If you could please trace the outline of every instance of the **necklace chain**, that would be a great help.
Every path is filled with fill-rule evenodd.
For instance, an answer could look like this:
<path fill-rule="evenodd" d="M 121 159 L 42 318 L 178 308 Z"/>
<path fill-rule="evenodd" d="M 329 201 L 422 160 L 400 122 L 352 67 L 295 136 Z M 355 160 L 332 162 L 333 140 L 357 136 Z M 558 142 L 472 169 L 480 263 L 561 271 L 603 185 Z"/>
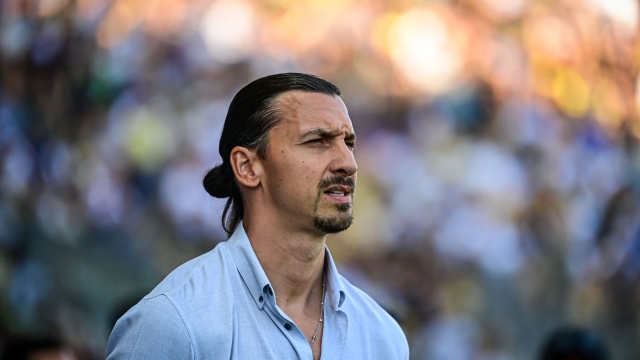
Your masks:
<path fill-rule="evenodd" d="M 320 328 L 323 322 L 324 312 L 324 302 L 326 291 L 325 276 L 323 276 L 322 287 L 322 295 L 320 313 L 320 318 L 319 318 L 317 327 L 310 343 L 312 346 L 315 341 L 318 334 Z"/>

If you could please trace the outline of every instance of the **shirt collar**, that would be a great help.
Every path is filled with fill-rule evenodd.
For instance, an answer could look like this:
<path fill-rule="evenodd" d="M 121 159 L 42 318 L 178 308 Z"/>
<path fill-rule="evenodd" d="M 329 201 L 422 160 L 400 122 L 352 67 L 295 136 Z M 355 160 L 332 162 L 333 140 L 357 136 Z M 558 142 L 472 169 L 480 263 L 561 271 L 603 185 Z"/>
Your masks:
<path fill-rule="evenodd" d="M 327 267 L 327 292 L 329 295 L 330 302 L 332 306 L 337 312 L 343 304 L 345 300 L 346 294 L 344 285 L 338 273 L 337 269 L 330 252 L 328 248 L 325 246 L 325 251 Z"/>
<path fill-rule="evenodd" d="M 262 309 L 265 303 L 265 292 L 272 287 L 254 251 L 247 235 L 244 229 L 243 222 L 241 221 L 232 235 L 227 242 L 228 248 L 239 272 L 252 295 L 258 307 Z"/>
<path fill-rule="evenodd" d="M 265 292 L 269 291 L 272 287 L 254 251 L 241 221 L 232 235 L 227 242 L 227 246 L 240 274 L 247 286 L 258 307 L 262 309 L 266 301 L 265 296 Z M 327 265 L 327 292 L 333 309 L 338 310 L 343 304 L 345 300 L 345 289 L 329 250 L 326 246 L 325 250 Z M 259 301 L 261 297 L 263 301 Z"/>

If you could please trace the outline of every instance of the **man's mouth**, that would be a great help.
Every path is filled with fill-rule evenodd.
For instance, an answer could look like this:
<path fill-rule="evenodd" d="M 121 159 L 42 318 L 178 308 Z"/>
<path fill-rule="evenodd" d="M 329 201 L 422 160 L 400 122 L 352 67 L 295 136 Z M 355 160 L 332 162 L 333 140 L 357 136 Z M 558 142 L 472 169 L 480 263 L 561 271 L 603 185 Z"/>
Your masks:
<path fill-rule="evenodd" d="M 332 186 L 323 192 L 327 195 L 332 199 L 339 202 L 351 202 L 351 196 L 352 190 L 347 186 Z"/>
<path fill-rule="evenodd" d="M 326 201 L 330 201 L 341 206 L 350 205 L 353 201 L 353 195 L 355 188 L 355 180 L 349 177 L 332 176 L 332 177 L 323 179 L 318 185 L 319 193 L 317 201 L 319 202 L 321 198 L 326 198 Z"/>

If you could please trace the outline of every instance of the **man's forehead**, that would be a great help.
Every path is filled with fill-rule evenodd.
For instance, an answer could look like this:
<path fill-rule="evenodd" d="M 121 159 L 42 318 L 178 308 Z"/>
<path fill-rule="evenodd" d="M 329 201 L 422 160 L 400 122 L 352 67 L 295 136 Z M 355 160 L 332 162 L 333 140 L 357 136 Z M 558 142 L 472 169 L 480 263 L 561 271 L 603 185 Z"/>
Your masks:
<path fill-rule="evenodd" d="M 353 130 L 346 106 L 339 96 L 333 96 L 321 93 L 310 92 L 306 91 L 295 90 L 283 93 L 276 99 L 282 118 L 282 123 L 289 123 L 289 125 L 295 125 L 301 129 L 321 126 L 334 130 L 346 130 L 353 133 Z"/>

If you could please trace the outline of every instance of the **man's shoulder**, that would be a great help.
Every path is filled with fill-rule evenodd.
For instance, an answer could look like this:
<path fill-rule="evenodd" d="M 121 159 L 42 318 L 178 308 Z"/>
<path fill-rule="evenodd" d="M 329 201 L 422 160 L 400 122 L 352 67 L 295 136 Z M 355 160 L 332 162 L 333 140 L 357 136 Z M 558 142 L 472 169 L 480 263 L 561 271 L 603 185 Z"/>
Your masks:
<path fill-rule="evenodd" d="M 188 261 L 179 266 L 168 274 L 144 299 L 148 299 L 162 295 L 169 297 L 174 297 L 178 296 L 188 288 L 206 290 L 208 286 L 214 286 L 216 283 L 215 278 L 222 276 L 225 272 L 224 270 L 229 260 L 226 255 L 226 242 L 221 242 L 212 250 Z"/>
<path fill-rule="evenodd" d="M 237 273 L 234 263 L 227 250 L 227 244 L 224 242 L 217 245 L 214 249 L 179 266 L 168 275 L 145 297 L 118 320 L 109 340 L 109 353 L 114 358 L 128 357 L 135 353 L 137 357 L 131 358 L 160 358 L 158 354 L 162 354 L 162 358 L 183 358 L 183 356 L 167 356 L 162 353 L 167 346 L 180 350 L 179 354 L 190 354 L 194 358 L 198 358 L 197 354 L 208 349 L 217 349 L 222 351 L 230 345 L 228 326 L 222 326 L 231 324 L 234 304 L 233 277 Z M 208 344 L 203 349 L 202 344 Z"/>

